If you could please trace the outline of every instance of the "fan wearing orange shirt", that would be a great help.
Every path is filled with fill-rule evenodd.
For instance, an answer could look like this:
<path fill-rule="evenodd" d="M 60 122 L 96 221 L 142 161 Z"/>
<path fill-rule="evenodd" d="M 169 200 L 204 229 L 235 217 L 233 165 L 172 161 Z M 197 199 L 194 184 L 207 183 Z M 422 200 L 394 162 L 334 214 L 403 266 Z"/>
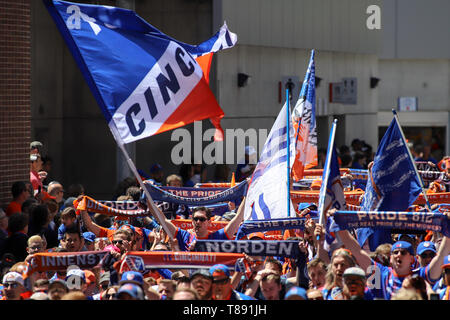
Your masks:
<path fill-rule="evenodd" d="M 11 188 L 11 192 L 13 199 L 9 204 L 5 212 L 8 217 L 15 213 L 19 212 L 23 212 L 21 208 L 24 201 L 28 199 L 31 195 L 24 181 L 16 181 L 18 182 L 14 182 Z"/>

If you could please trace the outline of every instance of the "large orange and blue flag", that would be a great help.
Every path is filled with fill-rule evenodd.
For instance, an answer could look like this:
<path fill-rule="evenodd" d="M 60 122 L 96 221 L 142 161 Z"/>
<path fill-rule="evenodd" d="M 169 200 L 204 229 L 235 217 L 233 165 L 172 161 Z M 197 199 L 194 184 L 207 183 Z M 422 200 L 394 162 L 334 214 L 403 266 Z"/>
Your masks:
<path fill-rule="evenodd" d="M 128 143 L 201 120 L 210 119 L 216 129 L 215 140 L 223 139 L 223 132 L 220 126 L 220 120 L 224 114 L 209 87 L 208 80 L 209 67 L 212 53 L 234 46 L 238 37 L 229 31 L 226 24 L 213 37 L 198 45 L 189 45 L 169 37 L 148 23 L 133 11 L 115 7 L 47 0 L 43 0 L 49 12 L 56 24 L 94 96 L 112 132 L 118 134 L 123 143 Z M 196 59 L 203 65 L 203 70 Z"/>
<path fill-rule="evenodd" d="M 295 181 L 299 181 L 303 178 L 304 170 L 312 168 L 318 165 L 317 156 L 317 138 L 315 114 L 315 50 L 312 50 L 307 72 L 306 72 L 299 98 L 292 112 L 291 119 L 295 134 L 295 137 L 291 143 L 295 143 L 295 158 L 292 167 L 291 174 Z"/>

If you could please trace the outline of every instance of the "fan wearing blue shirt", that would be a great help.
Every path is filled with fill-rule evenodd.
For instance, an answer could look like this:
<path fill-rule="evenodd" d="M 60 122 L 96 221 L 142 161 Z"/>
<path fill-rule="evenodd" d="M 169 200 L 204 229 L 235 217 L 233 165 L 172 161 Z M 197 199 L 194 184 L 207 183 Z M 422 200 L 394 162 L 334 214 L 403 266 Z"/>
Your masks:
<path fill-rule="evenodd" d="M 374 262 L 366 251 L 361 248 L 357 240 L 346 230 L 341 230 L 336 232 L 346 248 L 350 250 L 356 259 L 358 264 L 368 275 L 368 284 L 375 298 L 390 300 L 392 295 L 398 291 L 401 287 L 404 279 L 411 274 L 417 274 L 428 282 L 432 286 L 438 281 L 441 276 L 441 266 L 444 262 L 444 258 L 450 253 L 450 238 L 444 237 L 436 255 L 427 266 L 415 269 L 411 268 L 415 260 L 414 250 L 410 243 L 403 241 L 398 241 L 393 244 L 391 251 L 390 263 L 391 267 L 384 266 L 379 263 Z M 332 215 L 332 211 L 329 211 L 329 215 Z"/>
<path fill-rule="evenodd" d="M 191 217 L 193 226 L 193 229 L 189 230 L 184 230 L 175 226 L 169 219 L 165 218 L 163 222 L 167 229 L 168 236 L 172 239 L 177 239 L 179 247 L 181 251 L 188 251 L 192 250 L 195 243 L 194 240 L 199 239 L 222 240 L 230 240 L 234 238 L 240 224 L 243 220 L 245 204 L 245 197 L 240 205 L 236 215 L 225 227 L 214 232 L 209 231 L 208 227 L 210 226 L 211 221 L 211 212 L 209 208 L 203 207 L 198 207 L 194 209 Z M 162 211 L 156 206 L 148 204 L 151 211 L 155 207 L 160 213 L 162 217 L 163 215 Z M 158 215 L 154 214 L 155 218 Z"/>

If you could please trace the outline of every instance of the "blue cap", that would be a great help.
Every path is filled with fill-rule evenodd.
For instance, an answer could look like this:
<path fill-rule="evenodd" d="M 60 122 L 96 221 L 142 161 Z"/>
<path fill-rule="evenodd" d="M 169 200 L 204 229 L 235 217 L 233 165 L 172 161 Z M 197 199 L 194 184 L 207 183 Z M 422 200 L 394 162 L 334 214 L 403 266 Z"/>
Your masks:
<path fill-rule="evenodd" d="M 132 283 L 126 283 L 120 287 L 117 293 L 117 297 L 118 296 L 122 293 L 127 293 L 134 298 L 140 300 L 144 300 L 144 297 L 142 289 L 137 285 Z"/>
<path fill-rule="evenodd" d="M 416 251 L 418 255 L 420 255 L 426 251 L 431 251 L 435 253 L 436 253 L 436 248 L 433 242 L 429 241 L 422 241 L 418 246 Z"/>
<path fill-rule="evenodd" d="M 440 267 L 444 269 L 450 268 L 450 255 L 447 255 L 444 259 L 443 265 Z"/>
<path fill-rule="evenodd" d="M 298 210 L 301 211 L 312 206 L 316 206 L 315 203 L 299 203 L 298 206 Z"/>
<path fill-rule="evenodd" d="M 94 242 L 96 237 L 94 233 L 90 232 L 85 232 L 82 234 L 84 239 L 89 242 L 93 243 Z"/>
<path fill-rule="evenodd" d="M 408 251 L 411 255 L 414 255 L 413 247 L 412 246 L 409 242 L 403 241 L 398 241 L 393 244 L 391 251 L 392 252 L 397 249 L 404 249 Z"/>
<path fill-rule="evenodd" d="M 294 286 L 287 292 L 284 298 L 286 300 L 291 297 L 295 296 L 299 296 L 300 297 L 304 300 L 308 300 L 306 290 L 303 288 Z"/>
<path fill-rule="evenodd" d="M 121 285 L 127 283 L 133 283 L 142 286 L 143 284 L 143 278 L 142 274 L 136 271 L 128 271 L 123 273 L 121 279 L 119 283 Z"/>
<path fill-rule="evenodd" d="M 222 264 L 215 264 L 217 265 L 213 265 L 209 270 L 209 272 L 213 277 L 215 276 L 219 276 L 222 274 L 226 275 L 228 277 L 230 276 L 230 272 L 228 267 L 226 265 Z"/>

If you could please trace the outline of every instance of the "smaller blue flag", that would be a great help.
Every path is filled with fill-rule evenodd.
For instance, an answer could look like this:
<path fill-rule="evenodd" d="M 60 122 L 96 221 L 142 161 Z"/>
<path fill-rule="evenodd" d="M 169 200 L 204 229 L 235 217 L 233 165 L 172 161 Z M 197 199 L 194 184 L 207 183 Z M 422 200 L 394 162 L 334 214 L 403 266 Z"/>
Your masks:
<path fill-rule="evenodd" d="M 409 206 L 412 205 L 422 190 L 420 181 L 415 172 L 414 164 L 409 155 L 409 153 L 400 128 L 395 118 L 394 118 L 391 123 L 381 141 L 374 159 L 374 163 L 368 179 L 363 200 L 361 206 L 361 211 L 406 211 Z M 358 242 L 362 247 L 369 238 L 370 251 L 374 251 L 379 244 L 386 243 L 393 243 L 390 234 L 391 229 L 377 230 L 370 228 L 360 228 L 357 231 Z"/>

